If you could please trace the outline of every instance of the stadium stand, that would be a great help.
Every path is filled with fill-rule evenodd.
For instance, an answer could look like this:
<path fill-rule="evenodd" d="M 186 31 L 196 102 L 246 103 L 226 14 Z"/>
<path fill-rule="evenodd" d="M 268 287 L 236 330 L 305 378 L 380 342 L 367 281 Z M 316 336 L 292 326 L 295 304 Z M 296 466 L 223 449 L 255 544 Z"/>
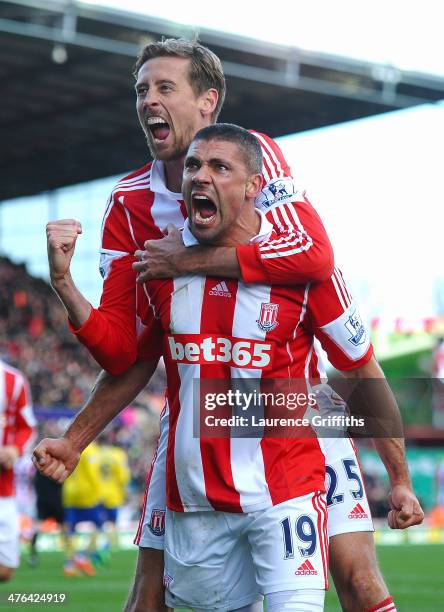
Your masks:
<path fill-rule="evenodd" d="M 47 283 L 28 274 L 24 265 L 18 265 L 3 257 L 0 260 L 0 280 L 2 287 L 0 299 L 0 351 L 6 360 L 24 372 L 30 381 L 34 401 L 37 406 L 50 406 L 56 403 L 78 408 L 88 394 L 98 373 L 98 367 L 93 360 L 70 333 L 65 323 L 66 315 L 63 308 Z"/>

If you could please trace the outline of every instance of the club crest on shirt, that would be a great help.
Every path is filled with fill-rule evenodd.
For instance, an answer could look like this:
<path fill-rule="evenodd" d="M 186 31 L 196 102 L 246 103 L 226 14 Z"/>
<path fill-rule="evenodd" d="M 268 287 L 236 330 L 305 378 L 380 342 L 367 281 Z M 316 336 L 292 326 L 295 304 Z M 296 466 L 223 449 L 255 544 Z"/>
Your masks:
<path fill-rule="evenodd" d="M 279 305 L 275 303 L 262 303 L 260 312 L 259 317 L 256 322 L 257 322 L 259 327 L 262 331 L 269 332 L 276 328 L 278 324 L 277 319 Z"/>
<path fill-rule="evenodd" d="M 148 526 L 150 530 L 153 535 L 160 536 L 164 535 L 165 531 L 165 511 L 158 509 L 153 509 L 151 514 L 151 518 Z"/>
<path fill-rule="evenodd" d="M 255 201 L 255 206 L 261 209 L 267 210 L 274 205 L 285 200 L 290 201 L 292 200 L 297 192 L 291 177 L 283 177 L 273 180 L 266 184 L 258 195 Z"/>
<path fill-rule="evenodd" d="M 348 338 L 349 342 L 356 346 L 360 345 L 364 343 L 366 339 L 366 331 L 359 313 L 356 309 L 348 318 L 344 324 L 346 328 L 352 335 Z"/>

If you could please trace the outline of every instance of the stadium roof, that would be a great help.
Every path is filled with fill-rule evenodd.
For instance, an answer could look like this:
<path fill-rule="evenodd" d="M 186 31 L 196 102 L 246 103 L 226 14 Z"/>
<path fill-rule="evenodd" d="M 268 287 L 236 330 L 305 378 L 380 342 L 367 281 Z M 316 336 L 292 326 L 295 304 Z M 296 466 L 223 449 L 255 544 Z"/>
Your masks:
<path fill-rule="evenodd" d="M 165 36 L 195 37 L 196 32 L 189 27 L 150 17 L 61 0 L 21 0 L 0 2 L 0 51 L 2 59 L 0 74 L 5 87 L 0 103 L 0 123 L 2 134 L 0 149 L 0 168 L 3 179 L 0 186 L 0 200 L 39 192 L 70 184 L 123 172 L 141 165 L 147 160 L 147 149 L 135 116 L 132 69 L 135 57 L 144 43 Z M 264 131 L 273 137 L 419 104 L 444 99 L 444 78 L 403 71 L 390 67 L 267 43 L 201 28 L 198 38 L 221 57 L 227 77 L 228 95 L 221 119 Z"/>

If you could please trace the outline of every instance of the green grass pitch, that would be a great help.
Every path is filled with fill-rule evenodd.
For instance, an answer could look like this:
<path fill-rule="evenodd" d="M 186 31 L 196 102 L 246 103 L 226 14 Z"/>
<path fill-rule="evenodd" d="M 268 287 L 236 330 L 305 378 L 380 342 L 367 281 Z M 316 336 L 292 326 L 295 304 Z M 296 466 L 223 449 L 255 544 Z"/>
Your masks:
<path fill-rule="evenodd" d="M 118 612 L 122 609 L 133 573 L 136 555 L 133 551 L 122 551 L 113 554 L 109 565 L 100 569 L 95 577 L 84 577 L 66 578 L 61 574 L 62 558 L 61 553 L 41 553 L 39 566 L 34 569 L 27 566 L 25 557 L 12 582 L 0 584 L 0 610 L 21 610 L 29 612 L 34 609 L 60 610 L 64 612 Z M 381 567 L 400 612 L 437 612 L 444 609 L 444 546 L 440 545 L 381 546 L 378 550 Z M 65 592 L 69 596 L 65 604 L 7 604 L 5 595 L 11 592 Z M 341 611 L 333 587 L 326 598 L 326 612 Z"/>

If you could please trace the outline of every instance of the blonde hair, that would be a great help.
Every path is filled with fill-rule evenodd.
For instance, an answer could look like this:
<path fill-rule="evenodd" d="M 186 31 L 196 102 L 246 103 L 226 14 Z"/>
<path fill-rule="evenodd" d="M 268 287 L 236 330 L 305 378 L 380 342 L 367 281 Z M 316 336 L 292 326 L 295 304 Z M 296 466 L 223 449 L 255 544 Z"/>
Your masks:
<path fill-rule="evenodd" d="M 197 42 L 194 42 L 183 39 L 176 39 L 171 38 L 147 44 L 140 53 L 134 67 L 133 74 L 137 79 L 137 74 L 144 63 L 151 59 L 159 57 L 178 57 L 190 60 L 189 82 L 197 96 L 208 90 L 213 88 L 217 90 L 218 94 L 218 101 L 212 117 L 213 121 L 217 120 L 225 99 L 226 88 L 225 79 L 221 62 L 217 55 L 207 48 Z"/>

